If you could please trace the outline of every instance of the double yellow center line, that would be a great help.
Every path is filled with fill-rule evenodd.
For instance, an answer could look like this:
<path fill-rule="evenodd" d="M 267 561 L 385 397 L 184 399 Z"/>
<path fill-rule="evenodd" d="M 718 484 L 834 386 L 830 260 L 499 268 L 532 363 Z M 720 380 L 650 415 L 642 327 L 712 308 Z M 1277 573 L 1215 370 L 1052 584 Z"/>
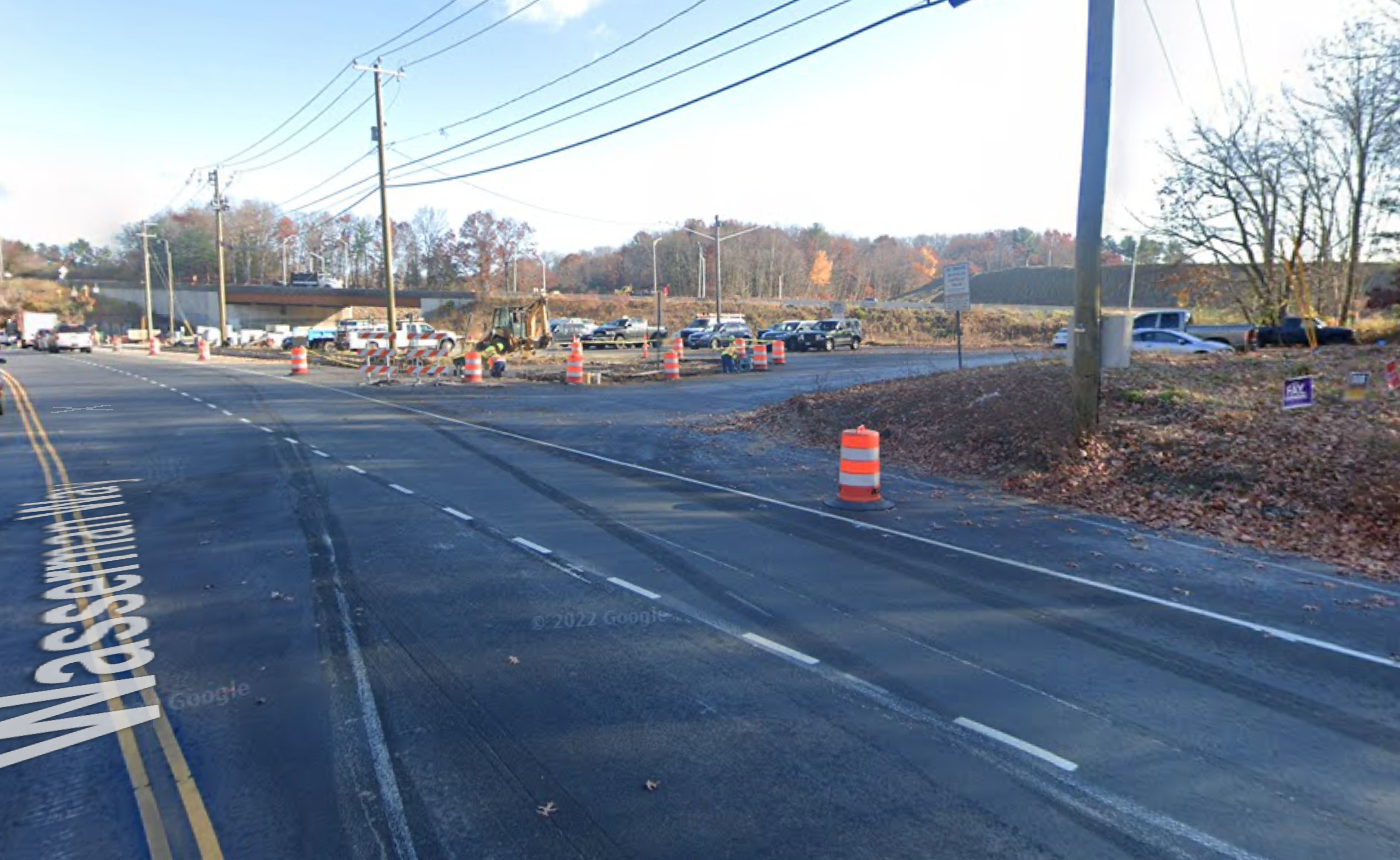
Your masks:
<path fill-rule="evenodd" d="M 222 850 L 200 793 L 180 746 L 162 709 L 159 717 L 152 723 L 158 743 L 173 778 L 199 852 L 200 860 L 223 860 Z M 144 832 L 153 860 L 173 860 L 166 829 L 133 728 L 118 729 L 118 741 L 136 799 Z M 0 371 L 14 400 L 50 495 L 58 489 L 72 484 L 63 460 L 54 448 L 25 387 L 11 373 Z M 65 516 L 75 524 L 90 555 L 96 559 L 99 552 L 87 535 L 88 528 L 81 511 L 53 514 L 55 524 L 63 524 Z M 139 691 L 145 705 L 160 708 L 159 698 L 153 686 Z M 124 710 L 120 698 L 109 698 L 107 704 L 112 711 Z M 92 565 L 94 577 L 106 582 L 99 562 Z M 143 666 L 134 670 L 132 674 L 141 677 L 149 675 Z M 78 597 L 79 610 L 86 608 L 86 599 Z M 113 681 L 110 675 L 101 675 L 104 684 Z M 91 627 L 95 621 L 85 618 L 84 627 Z M 96 651 L 102 644 L 96 641 L 90 647 Z M 108 613 L 115 617 L 121 614 L 112 608 Z"/>

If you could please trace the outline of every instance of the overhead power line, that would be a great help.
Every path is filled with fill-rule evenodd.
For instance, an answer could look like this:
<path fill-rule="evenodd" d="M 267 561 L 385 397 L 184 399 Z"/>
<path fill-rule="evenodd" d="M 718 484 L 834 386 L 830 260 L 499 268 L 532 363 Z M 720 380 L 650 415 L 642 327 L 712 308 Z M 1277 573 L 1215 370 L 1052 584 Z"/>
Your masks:
<path fill-rule="evenodd" d="M 662 225 L 668 222 L 656 220 L 640 220 L 624 221 L 576 214 L 544 206 L 526 201 L 489 189 L 465 179 L 458 179 L 457 182 L 478 191 L 525 207 L 560 216 L 589 222 L 630 227 Z M 405 158 L 412 157 L 391 143 L 390 148 Z M 428 169 L 448 177 L 447 172 L 430 165 Z"/>
<path fill-rule="evenodd" d="M 502 25 L 538 4 L 542 0 L 530 0 L 518 8 L 489 25 L 456 42 L 423 56 L 405 63 L 403 68 L 407 68 L 434 58 L 457 48 Z M 483 4 L 477 3 L 478 7 Z"/>
<path fill-rule="evenodd" d="M 435 163 L 437 166 L 457 161 L 524 138 L 610 105 L 688 73 L 830 12 L 854 0 L 838 0 L 824 8 L 698 62 L 594 105 L 513 136 Z M 554 110 L 561 105 L 556 105 L 445 148 L 433 155 L 438 155 L 481 140 Z M 430 155 L 398 166 L 395 173 L 415 163 L 434 156 Z M 420 168 L 405 175 L 410 175 L 421 172 Z"/>
<path fill-rule="evenodd" d="M 346 64 L 310 99 L 264 136 L 238 152 L 221 160 L 201 166 L 200 170 L 220 164 L 227 164 L 260 145 L 274 135 L 304 112 L 347 72 L 351 69 L 351 64 Z"/>
<path fill-rule="evenodd" d="M 1174 67 L 1152 9 L 1150 0 L 1142 0 L 1160 48 L 1179 101 L 1185 104 L 1185 100 Z"/>
<path fill-rule="evenodd" d="M 804 0 L 785 0 L 775 6 L 661 58 L 557 103 L 542 111 L 523 118 L 521 122 L 586 97 L 642 73 L 724 37 Z M 306 209 L 333 198 L 362 184 L 376 179 L 378 174 L 369 174 L 298 208 Z M 469 144 L 481 138 L 474 138 L 425 155 L 423 159 L 429 159 Z M 454 123 L 444 128 L 461 125 L 504 106 L 499 105 L 489 111 Z M 400 165 L 396 170 L 409 165 Z"/>
<path fill-rule="evenodd" d="M 339 120 L 320 134 L 297 149 L 272 161 L 262 164 L 238 169 L 240 174 L 252 172 L 272 167 L 282 163 L 298 155 L 318 143 L 353 117 L 357 112 L 371 101 L 375 97 L 371 92 L 367 97 L 357 104 Z"/>
<path fill-rule="evenodd" d="M 435 130 L 426 132 L 406 138 L 402 142 L 409 142 L 426 136 L 444 133 L 449 129 L 481 118 L 523 100 L 582 72 L 593 66 L 610 58 L 664 28 L 709 1 L 697 0 L 695 2 L 627 41 L 570 71 L 532 89 L 475 115 L 452 123 Z"/>
<path fill-rule="evenodd" d="M 1198 14 L 1207 45 L 1210 58 L 1216 80 L 1223 102 L 1228 101 L 1226 90 L 1220 71 L 1209 30 L 1200 0 L 1195 0 Z"/>
<path fill-rule="evenodd" d="M 572 143 L 526 157 L 491 167 L 430 180 L 389 184 L 390 188 L 423 186 L 473 177 L 503 170 L 557 155 L 641 126 L 685 109 L 752 82 L 789 66 L 802 61 L 907 15 L 941 5 L 948 0 L 930 0 L 895 12 L 810 50 L 724 86 L 671 107 L 626 124 Z"/>
<path fill-rule="evenodd" d="M 323 116 L 349 93 L 363 75 L 358 75 L 349 82 L 347 86 L 313 116 L 294 131 L 276 143 L 255 155 L 240 159 L 221 162 L 223 167 L 237 167 L 241 165 L 256 161 L 276 151 L 297 137 Z"/>
<path fill-rule="evenodd" d="M 1249 71 L 1249 67 L 1237 10 L 1236 0 L 1231 0 L 1231 9 L 1234 27 L 1237 39 L 1237 44 L 1245 77 L 1246 82 L 1252 94 L 1253 90 L 1252 78 Z"/>
<path fill-rule="evenodd" d="M 392 37 L 366 50 L 360 52 L 357 56 L 368 56 L 376 54 L 382 49 L 426 23 L 455 4 L 457 0 L 450 0 L 414 24 Z"/>

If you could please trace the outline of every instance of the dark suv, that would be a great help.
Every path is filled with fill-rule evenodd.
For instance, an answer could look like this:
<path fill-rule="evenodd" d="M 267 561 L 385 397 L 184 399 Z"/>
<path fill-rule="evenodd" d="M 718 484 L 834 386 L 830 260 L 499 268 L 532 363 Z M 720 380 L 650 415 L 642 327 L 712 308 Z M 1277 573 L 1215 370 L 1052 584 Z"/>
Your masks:
<path fill-rule="evenodd" d="M 863 338 L 861 322 L 855 319 L 828 319 L 819 321 L 812 329 L 803 330 L 795 348 L 801 350 L 812 350 L 831 351 L 838 347 L 848 347 L 853 350 L 860 348 Z"/>

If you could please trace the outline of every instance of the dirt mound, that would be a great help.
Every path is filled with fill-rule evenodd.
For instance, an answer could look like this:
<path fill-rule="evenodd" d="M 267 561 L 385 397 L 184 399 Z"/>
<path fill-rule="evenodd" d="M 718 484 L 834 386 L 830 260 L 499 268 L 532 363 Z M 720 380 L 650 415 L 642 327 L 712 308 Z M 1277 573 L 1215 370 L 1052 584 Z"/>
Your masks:
<path fill-rule="evenodd" d="M 1131 369 L 1106 373 L 1099 434 L 1083 447 L 1069 437 L 1069 372 L 1063 361 L 1036 362 L 942 374 L 797 397 L 740 417 L 738 427 L 833 449 L 842 429 L 863 424 L 882 433 L 882 455 L 887 462 L 942 475 L 998 480 L 1010 492 L 1139 521 L 1151 527 L 1196 530 L 1233 541 L 1304 553 L 1390 581 L 1400 581 L 1400 396 L 1384 391 L 1380 370 L 1396 351 L 1370 347 L 1327 349 L 1315 355 L 1291 350 L 1212 358 L 1146 359 L 1137 356 Z M 1283 379 L 1315 374 L 1319 401 L 1314 409 L 1283 412 L 1280 406 Z M 1357 369 L 1372 372 L 1370 397 L 1359 404 L 1342 400 L 1346 374 Z"/>

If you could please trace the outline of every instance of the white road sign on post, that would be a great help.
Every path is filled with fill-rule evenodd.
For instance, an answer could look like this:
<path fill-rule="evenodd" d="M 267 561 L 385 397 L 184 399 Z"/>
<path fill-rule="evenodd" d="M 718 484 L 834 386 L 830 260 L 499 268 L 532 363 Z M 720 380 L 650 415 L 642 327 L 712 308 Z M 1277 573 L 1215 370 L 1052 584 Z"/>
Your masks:
<path fill-rule="evenodd" d="M 970 311 L 971 307 L 970 294 L 970 276 L 969 265 L 964 263 L 947 266 L 944 271 L 944 308 L 946 312 L 959 312 Z"/>

